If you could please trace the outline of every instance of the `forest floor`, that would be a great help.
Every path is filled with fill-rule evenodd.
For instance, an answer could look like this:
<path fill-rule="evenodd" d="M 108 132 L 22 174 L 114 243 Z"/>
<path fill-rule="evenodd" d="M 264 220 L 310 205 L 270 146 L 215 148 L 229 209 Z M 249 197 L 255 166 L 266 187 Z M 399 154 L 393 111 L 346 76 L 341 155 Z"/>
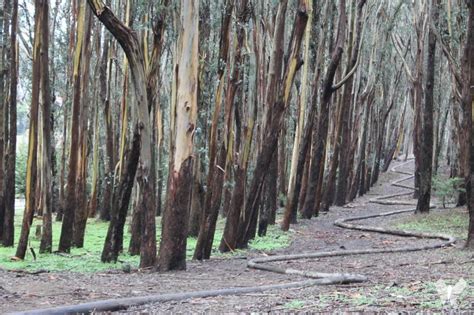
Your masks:
<path fill-rule="evenodd" d="M 444 306 L 434 284 L 440 279 L 453 286 L 463 277 L 469 285 L 458 297 L 458 310 L 472 311 L 474 307 L 474 253 L 462 250 L 463 238 L 466 233 L 467 211 L 461 208 L 447 209 L 434 209 L 429 215 L 417 216 L 408 213 L 394 217 L 363 220 L 363 224 L 429 231 L 452 233 L 461 238 L 453 247 L 417 252 L 347 256 L 295 261 L 284 263 L 285 267 L 317 272 L 340 272 L 362 274 L 369 278 L 369 282 L 347 285 L 316 286 L 297 289 L 266 291 L 262 293 L 194 299 L 138 306 L 122 312 L 162 312 L 169 313 L 210 312 L 214 313 L 245 312 L 265 312 L 404 311 L 422 312 L 437 311 L 453 311 L 452 306 Z M 391 186 L 389 182 L 404 176 L 390 171 L 381 175 L 379 182 L 368 194 L 343 207 L 331 207 L 330 212 L 312 220 L 302 220 L 290 230 L 291 244 L 286 248 L 272 251 L 252 250 L 245 252 L 245 256 L 221 257 L 202 262 L 189 261 L 187 271 L 168 273 L 134 272 L 128 273 L 119 270 L 88 273 L 68 271 L 48 272 L 35 274 L 0 270 L 0 313 L 81 303 L 95 300 L 159 294 L 283 283 L 303 280 L 303 277 L 284 275 L 246 268 L 247 259 L 260 256 L 321 251 L 385 248 L 427 244 L 436 240 L 425 240 L 349 230 L 336 227 L 332 224 L 336 219 L 408 208 L 411 206 L 369 204 L 370 198 L 408 190 Z M 400 168 L 412 172 L 413 162 Z"/>

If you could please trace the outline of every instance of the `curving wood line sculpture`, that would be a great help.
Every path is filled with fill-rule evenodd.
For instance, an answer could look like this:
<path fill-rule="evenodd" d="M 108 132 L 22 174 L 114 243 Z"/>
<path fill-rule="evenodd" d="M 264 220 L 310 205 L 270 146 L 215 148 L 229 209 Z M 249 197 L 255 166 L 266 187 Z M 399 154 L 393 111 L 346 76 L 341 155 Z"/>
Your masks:
<path fill-rule="evenodd" d="M 285 269 L 268 264 L 272 262 L 292 261 L 302 259 L 307 259 L 342 256 L 408 252 L 435 249 L 452 245 L 457 241 L 453 236 L 437 233 L 427 233 L 389 229 L 378 227 L 355 224 L 351 222 L 380 217 L 384 217 L 413 212 L 415 208 L 407 209 L 339 219 L 334 222 L 336 226 L 347 229 L 387 234 L 404 237 L 413 237 L 423 239 L 437 239 L 441 241 L 433 244 L 416 246 L 409 246 L 387 249 L 340 250 L 335 251 L 303 253 L 299 254 L 281 255 L 251 259 L 246 265 L 250 268 L 283 274 L 303 276 L 310 279 L 282 284 L 266 285 L 251 287 L 229 288 L 214 290 L 196 291 L 180 293 L 164 294 L 139 297 L 111 299 L 66 306 L 13 313 L 16 314 L 53 314 L 86 313 L 123 310 L 135 306 L 147 304 L 198 298 L 256 293 L 264 291 L 307 287 L 318 285 L 345 284 L 363 282 L 369 280 L 366 276 L 358 274 L 332 273 L 327 273 L 299 270 L 289 268 Z M 409 189 L 408 192 L 380 196 L 369 200 L 369 202 L 385 205 L 415 205 L 411 203 L 389 199 L 405 195 L 411 194 L 414 188 L 401 183 L 407 180 L 413 178 L 413 174 L 397 170 L 400 167 L 412 161 L 408 161 L 392 168 L 392 172 L 408 176 L 391 182 L 392 186 Z"/>

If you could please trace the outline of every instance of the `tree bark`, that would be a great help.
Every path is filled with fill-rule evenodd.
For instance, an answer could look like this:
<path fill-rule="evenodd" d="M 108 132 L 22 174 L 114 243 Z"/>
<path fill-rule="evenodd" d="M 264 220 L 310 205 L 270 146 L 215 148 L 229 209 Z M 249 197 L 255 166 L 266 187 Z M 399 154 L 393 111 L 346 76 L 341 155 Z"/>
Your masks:
<path fill-rule="evenodd" d="M 470 149 L 469 163 L 470 171 L 469 179 L 467 183 L 468 209 L 469 213 L 469 221 L 468 236 L 466 244 L 466 248 L 474 251 L 474 191 L 473 187 L 474 179 L 474 115 L 473 117 L 474 109 L 474 5 L 472 2 L 466 1 L 469 8 L 469 16 L 467 30 L 466 44 L 462 62 L 463 68 L 463 80 L 464 84 L 462 93 L 465 112 L 469 127 Z"/>
<path fill-rule="evenodd" d="M 130 66 L 131 78 L 134 90 L 137 114 L 135 125 L 135 137 L 133 143 L 140 148 L 138 152 L 133 152 L 134 155 L 138 154 L 139 158 L 129 159 L 137 164 L 133 165 L 131 161 L 127 166 L 132 174 L 136 167 L 136 176 L 140 191 L 137 207 L 139 211 L 143 211 L 145 220 L 144 229 L 141 241 L 140 254 L 140 268 L 149 267 L 155 265 L 156 255 L 156 232 L 153 188 L 150 178 L 151 148 L 151 130 L 149 114 L 149 106 L 145 84 L 146 80 L 144 56 L 136 34 L 119 20 L 115 16 L 109 8 L 103 4 L 101 0 L 88 0 L 89 5 L 97 17 L 101 21 L 117 40 L 123 49 L 126 55 Z M 115 220 L 118 224 L 117 228 L 119 228 L 126 215 L 126 211 L 129 202 L 125 202 L 127 205 L 121 204 L 120 213 L 116 213 Z M 111 225 L 108 231 L 117 233 L 118 239 L 123 231 L 119 232 L 113 227 L 111 221 Z M 125 187 L 125 191 L 131 188 Z M 109 245 L 105 244 L 104 247 Z"/>
<path fill-rule="evenodd" d="M 36 167 L 38 135 L 38 115 L 40 100 L 41 78 L 41 52 L 42 46 L 41 25 L 43 16 L 41 11 L 45 1 L 37 1 L 35 4 L 35 33 L 33 57 L 32 80 L 32 93 L 31 100 L 30 123 L 29 135 L 28 156 L 27 165 L 26 194 L 25 209 L 23 217 L 20 237 L 15 256 L 24 260 L 28 244 L 28 239 L 36 204 L 35 196 L 35 192 L 37 180 L 37 167 Z"/>
<path fill-rule="evenodd" d="M 8 141 L 5 170 L 4 195 L 4 213 L 3 232 L 1 237 L 3 246 L 14 246 L 14 226 L 15 204 L 15 180 L 16 148 L 17 126 L 17 95 L 18 73 L 18 56 L 17 41 L 18 19 L 18 0 L 13 0 L 12 7 L 10 42 L 11 51 L 10 58 L 10 79 L 9 86 L 10 92 L 9 103 L 9 130 Z"/>
<path fill-rule="evenodd" d="M 168 187 L 167 207 L 164 212 L 162 222 L 162 230 L 158 262 L 158 268 L 162 271 L 186 269 L 186 249 L 190 200 L 192 188 L 193 144 L 193 138 L 196 126 L 197 110 L 198 57 L 198 45 L 199 3 L 191 0 L 181 0 L 181 23 L 182 27 L 178 44 L 176 71 L 177 75 L 176 82 L 177 92 L 175 113 L 175 148 L 171 166 Z"/>
<path fill-rule="evenodd" d="M 346 7 L 345 0 L 339 2 L 339 23 L 336 44 L 332 53 L 332 57 L 325 76 L 322 89 L 320 117 L 319 118 L 318 127 L 313 129 L 313 133 L 312 142 L 313 140 L 311 167 L 308 182 L 308 189 L 302 211 L 304 218 L 310 218 L 316 212 L 316 208 L 319 208 L 322 182 L 324 171 L 326 146 L 328 133 L 329 109 L 331 98 L 334 92 L 333 83 L 336 72 L 341 60 L 342 56 L 346 30 L 347 19 L 345 11 Z"/>
<path fill-rule="evenodd" d="M 225 101 L 224 117 L 225 141 L 221 147 L 217 163 L 213 168 L 214 175 L 212 184 L 210 188 L 212 192 L 210 208 L 205 207 L 204 216 L 201 221 L 201 227 L 194 256 L 195 259 L 209 259 L 210 257 L 217 219 L 220 206 L 223 187 L 224 178 L 229 178 L 229 172 L 224 170 L 229 170 L 227 163 L 227 153 L 233 150 L 231 138 L 232 136 L 232 112 L 235 106 L 235 97 L 241 85 L 242 51 L 245 37 L 244 28 L 247 24 L 249 18 L 248 1 L 244 0 L 237 2 L 237 17 L 238 15 L 237 26 L 236 43 L 233 69 L 228 86 Z M 238 129 L 239 125 L 234 128 Z"/>
<path fill-rule="evenodd" d="M 251 219 L 257 211 L 261 189 L 273 155 L 276 151 L 281 127 L 281 122 L 289 101 L 291 89 L 298 66 L 298 60 L 302 41 L 308 18 L 307 7 L 307 1 L 300 1 L 296 15 L 291 39 L 289 43 L 288 60 L 285 66 L 282 84 L 278 92 L 278 95 L 272 107 L 271 115 L 267 115 L 267 119 L 264 131 L 261 151 L 257 158 L 256 166 L 255 170 L 246 201 L 245 210 L 245 219 L 240 225 L 240 229 L 238 247 L 242 248 L 247 246 L 249 241 L 253 236 L 251 232 Z M 290 215 L 285 216 L 285 220 L 289 222 Z M 279 3 L 286 6 L 286 2 Z"/>
<path fill-rule="evenodd" d="M 41 26 L 42 45 L 41 50 L 41 103 L 42 128 L 41 132 L 42 136 L 41 158 L 40 156 L 41 166 L 41 180 L 40 184 L 41 190 L 41 205 L 43 216 L 43 228 L 40 246 L 40 253 L 51 253 L 52 249 L 52 222 L 53 200 L 53 175 L 52 171 L 53 161 L 53 154 L 52 145 L 53 141 L 52 132 L 52 119 L 51 104 L 52 100 L 50 88 L 49 61 L 49 0 L 43 0 L 41 12 L 42 15 Z"/>
<path fill-rule="evenodd" d="M 354 83 L 354 76 L 351 76 L 348 80 L 344 87 L 342 102 L 341 123 L 341 136 L 337 138 L 340 143 L 339 170 L 335 200 L 336 205 L 341 206 L 345 204 L 348 197 L 349 176 L 350 168 L 353 166 L 350 164 L 351 136 L 350 120 L 352 101 L 352 91 Z M 360 0 L 357 4 L 357 12 L 354 30 L 355 37 L 352 48 L 351 59 L 346 72 L 347 73 L 353 70 L 353 68 L 357 66 L 360 52 L 360 43 L 362 38 L 364 17 L 363 10 L 366 0 Z"/>
<path fill-rule="evenodd" d="M 420 177 L 419 194 L 415 213 L 425 213 L 429 212 L 431 195 L 432 168 L 433 150 L 433 121 L 434 99 L 435 72 L 436 62 L 436 37 L 431 28 L 430 27 L 428 38 L 428 47 L 426 69 L 425 94 L 423 113 L 423 119 L 421 131 L 421 137 L 422 141 L 421 146 L 421 159 L 425 162 L 420 164 Z M 440 0 L 431 0 L 431 13 L 429 18 L 436 26 L 439 13 Z"/>
<path fill-rule="evenodd" d="M 0 73 L 0 239 L 2 239 L 5 219 L 5 205 L 4 194 L 6 193 L 6 189 L 4 188 L 6 179 L 4 175 L 5 173 L 5 152 L 6 144 L 5 139 L 6 123 L 7 125 L 5 114 L 7 113 L 8 107 L 4 105 L 7 104 L 5 97 L 6 88 L 3 87 L 6 85 L 5 78 L 6 80 L 6 71 L 3 70 L 7 68 L 5 64 L 6 63 L 7 53 L 6 43 L 8 40 L 8 31 L 3 31 L 8 29 L 10 20 L 5 14 L 5 7 L 8 8 L 9 3 L 8 1 L 4 1 L 0 10 L 0 34 L 4 35 L 0 39 L 0 66 L 2 70 Z"/>
<path fill-rule="evenodd" d="M 79 136 L 80 134 L 80 115 L 82 110 L 81 99 L 81 90 L 83 77 L 81 68 L 82 48 L 84 42 L 85 22 L 85 5 L 82 5 L 79 10 L 77 30 L 77 38 L 76 47 L 74 55 L 73 86 L 73 104 L 70 147 L 69 168 L 67 180 L 66 202 L 63 215 L 63 219 L 58 251 L 63 252 L 70 252 L 73 240 L 73 230 L 76 213 L 76 208 L 81 205 L 77 205 L 76 182 L 79 171 L 78 168 L 79 158 L 79 154 L 78 150 L 80 142 Z"/>

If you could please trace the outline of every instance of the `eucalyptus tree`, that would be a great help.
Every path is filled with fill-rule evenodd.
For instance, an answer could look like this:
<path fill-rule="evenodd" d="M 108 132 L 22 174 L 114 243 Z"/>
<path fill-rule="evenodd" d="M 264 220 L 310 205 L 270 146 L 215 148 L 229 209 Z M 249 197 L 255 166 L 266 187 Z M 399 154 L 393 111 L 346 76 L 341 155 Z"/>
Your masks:
<path fill-rule="evenodd" d="M 0 237 L 3 246 L 14 246 L 14 226 L 15 204 L 15 177 L 17 125 L 17 99 L 18 69 L 18 43 L 17 39 L 18 23 L 18 0 L 4 1 L 3 14 L 3 22 L 0 27 L 3 27 L 2 46 L 1 56 L 2 64 L 2 73 L 0 77 L 1 82 L 0 87 L 2 95 L 0 101 L 4 107 L 0 111 L 4 111 L 5 114 L 4 127 L 0 134 L 5 130 L 3 134 L 5 136 L 4 147 L 0 150 L 4 150 L 4 170 L 0 165 L 0 177 L 3 177 L 3 187 L 0 187 Z M 9 79 L 5 83 L 5 75 L 9 75 Z M 5 95 L 9 95 L 8 100 L 5 100 Z M 9 71 L 4 70 L 8 67 Z"/>
<path fill-rule="evenodd" d="M 173 111 L 174 123 L 172 127 L 175 138 L 174 143 L 174 150 L 171 164 L 166 205 L 162 220 L 162 230 L 158 262 L 158 269 L 165 270 L 186 269 L 186 249 L 188 218 L 192 184 L 193 150 L 193 139 L 196 127 L 197 109 L 198 62 L 199 14 L 199 2 L 191 0 L 181 0 L 180 17 L 181 25 L 177 49 L 176 62 L 176 103 Z"/>
<path fill-rule="evenodd" d="M 26 204 L 23 216 L 21 232 L 15 256 L 23 260 L 27 250 L 30 228 L 33 222 L 33 218 L 39 197 L 36 192 L 38 184 L 38 163 L 37 165 L 39 142 L 39 132 L 40 122 L 39 115 L 41 106 L 43 115 L 47 112 L 51 102 L 49 88 L 48 32 L 43 31 L 48 28 L 49 14 L 49 0 L 43 0 L 35 2 L 35 31 L 33 57 L 32 88 L 28 152 L 26 188 Z M 51 231 L 50 224 L 51 196 L 48 190 L 44 190 L 46 199 L 41 206 L 44 207 L 42 213 L 46 212 L 46 219 L 45 226 L 47 231 L 43 242 L 42 251 L 51 251 Z M 46 159 L 43 169 L 46 182 L 51 178 L 47 166 L 49 162 L 49 156 L 45 155 L 41 157 Z M 45 120 L 49 125 L 49 115 Z M 44 146 L 49 146 L 46 142 Z M 48 148 L 44 148 L 46 153 Z"/>

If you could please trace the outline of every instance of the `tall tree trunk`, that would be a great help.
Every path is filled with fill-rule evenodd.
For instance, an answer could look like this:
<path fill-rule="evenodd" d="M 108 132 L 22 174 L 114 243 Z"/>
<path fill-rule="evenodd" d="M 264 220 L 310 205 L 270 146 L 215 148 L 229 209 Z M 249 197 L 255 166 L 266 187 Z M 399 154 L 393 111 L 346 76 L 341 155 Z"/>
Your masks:
<path fill-rule="evenodd" d="M 466 244 L 466 248 L 474 251 L 474 191 L 473 187 L 474 179 L 474 120 L 473 112 L 474 114 L 474 4 L 467 2 L 469 9 L 469 17 L 467 29 L 466 45 L 464 51 L 462 63 L 463 67 L 463 80 L 464 84 L 462 93 L 465 113 L 466 113 L 466 118 L 469 122 L 470 153 L 469 160 L 470 174 L 467 183 L 468 208 L 469 212 L 469 221 L 468 236 Z"/>
<path fill-rule="evenodd" d="M 78 150 L 79 146 L 80 124 L 80 115 L 82 110 L 81 97 L 81 88 L 83 84 L 82 69 L 81 63 L 83 51 L 82 47 L 86 39 L 84 35 L 86 26 L 85 21 L 85 5 L 81 4 L 79 11 L 77 29 L 77 36 L 76 49 L 74 55 L 73 86 L 73 104 L 72 117 L 69 166 L 67 181 L 66 203 L 64 209 L 62 226 L 58 250 L 61 252 L 70 252 L 73 239 L 73 229 L 76 210 L 78 206 L 77 202 L 76 187 L 76 182 L 78 174 L 79 153 Z"/>
<path fill-rule="evenodd" d="M 115 16 L 101 0 L 88 0 L 89 5 L 95 14 L 117 40 L 125 52 L 130 66 L 131 78 L 134 90 L 136 104 L 135 131 L 133 143 L 136 149 L 133 159 L 128 159 L 127 166 L 130 176 L 135 175 L 135 170 L 140 192 L 137 208 L 144 212 L 145 223 L 140 248 L 140 268 L 149 267 L 155 265 L 156 255 L 156 231 L 153 187 L 150 178 L 151 144 L 151 128 L 149 114 L 149 103 L 147 98 L 144 56 L 136 34 L 119 20 Z M 113 238 L 115 246 L 122 241 L 123 223 L 125 218 L 128 201 L 125 206 L 122 202 L 120 209 L 115 213 L 110 225 L 104 249 L 110 245 L 107 241 Z M 116 259 L 115 252 L 110 255 L 104 250 L 102 258 Z M 131 188 L 122 186 L 126 194 Z M 125 198 L 126 202 L 130 199 Z"/>
<path fill-rule="evenodd" d="M 38 114 L 40 101 L 41 77 L 41 61 L 42 42 L 43 38 L 41 34 L 42 30 L 42 22 L 43 16 L 42 11 L 44 8 L 44 0 L 35 2 L 35 32 L 33 58 L 32 81 L 32 88 L 29 135 L 28 156 L 27 164 L 26 187 L 26 196 L 25 209 L 23 217 L 20 237 L 15 256 L 24 260 L 28 244 L 28 239 L 36 204 L 35 196 L 35 192 L 37 180 L 37 167 L 38 129 Z"/>
<path fill-rule="evenodd" d="M 269 78 L 266 89 L 264 115 L 272 117 L 273 104 L 274 104 L 277 96 L 277 92 L 281 84 L 281 78 L 283 65 L 285 25 L 286 17 L 287 3 L 281 2 L 278 11 L 275 23 L 275 30 L 273 36 L 273 48 L 269 66 Z M 278 178 L 278 148 L 272 155 L 268 169 L 268 174 L 266 174 L 262 189 L 263 210 L 260 216 L 259 229 L 259 235 L 265 235 L 267 228 L 268 222 L 271 212 L 275 210 L 276 206 Z M 278 147 L 278 137 L 276 146 Z M 280 130 L 274 132 L 280 133 Z"/>
<path fill-rule="evenodd" d="M 313 141 L 311 166 L 308 184 L 308 189 L 302 211 L 304 218 L 310 218 L 316 212 L 316 208 L 319 207 L 320 201 L 321 189 L 324 171 L 326 146 L 328 133 L 329 107 L 332 96 L 336 90 L 333 85 L 334 78 L 342 57 L 343 49 L 345 38 L 347 19 L 345 11 L 346 7 L 345 0 L 339 2 L 339 23 L 336 44 L 332 53 L 332 57 L 325 76 L 322 89 L 320 114 L 318 127 L 314 128 L 312 140 Z"/>
<path fill-rule="evenodd" d="M 434 91 L 435 79 L 436 57 L 436 37 L 431 28 L 430 27 L 428 38 L 428 48 L 426 68 L 425 94 L 423 113 L 423 118 L 421 132 L 421 137 L 422 141 L 421 146 L 421 158 L 423 162 L 420 166 L 420 181 L 418 201 L 415 213 L 425 213 L 429 212 L 430 205 L 431 191 L 433 149 L 433 125 Z M 431 0 L 431 12 L 429 20 L 437 26 L 438 14 L 440 4 L 440 0 Z"/>
<path fill-rule="evenodd" d="M 292 35 L 289 43 L 288 58 L 284 69 L 281 87 L 276 93 L 278 93 L 274 104 L 269 104 L 272 108 L 271 115 L 267 115 L 264 132 L 261 151 L 257 158 L 256 166 L 255 170 L 246 201 L 244 216 L 245 220 L 239 223 L 240 228 L 238 247 L 243 248 L 247 246 L 249 241 L 253 236 L 251 227 L 252 219 L 257 212 L 262 186 L 273 155 L 276 151 L 283 117 L 289 102 L 291 89 L 297 71 L 301 45 L 308 18 L 307 8 L 308 6 L 307 1 L 302 0 L 299 4 L 296 14 Z M 281 1 L 280 6 L 284 5 L 286 8 L 286 1 Z M 289 222 L 289 215 L 284 218 Z"/>
<path fill-rule="evenodd" d="M 162 224 L 162 231 L 158 261 L 158 268 L 163 271 L 181 269 L 186 269 L 186 247 L 190 200 L 192 187 L 193 143 L 193 138 L 196 126 L 197 112 L 198 59 L 198 45 L 199 3 L 191 0 L 181 0 L 181 15 L 180 19 L 182 27 L 178 43 L 176 71 L 177 75 L 176 82 L 177 92 L 175 113 L 175 148 L 170 170 L 168 189 L 167 205 L 163 215 Z"/>
<path fill-rule="evenodd" d="M 287 6 L 287 1 L 282 1 L 279 6 L 275 22 L 275 28 L 273 36 L 273 47 L 270 58 L 268 74 L 269 78 L 267 82 L 265 93 L 265 108 L 263 109 L 265 117 L 263 126 L 266 131 L 268 118 L 272 116 L 272 113 L 277 96 L 276 94 L 280 87 L 283 64 L 285 26 Z M 246 228 L 248 231 L 253 224 L 252 220 L 258 216 L 258 210 L 259 206 L 263 207 L 260 219 L 258 230 L 259 235 L 265 235 L 267 228 L 270 214 L 276 206 L 278 175 L 278 135 L 276 141 L 276 147 L 275 152 L 271 153 L 268 167 L 268 171 L 261 185 L 257 200 L 263 200 L 262 206 L 256 201 L 251 216 L 244 215 L 245 220 L 240 220 L 248 225 Z M 242 242 L 243 235 L 242 223 L 240 223 L 238 239 Z M 280 134 L 280 127 L 276 132 Z"/>
<path fill-rule="evenodd" d="M 92 96 L 89 90 L 90 74 L 90 64 L 92 55 L 91 46 L 92 20 L 92 14 L 89 9 L 88 11 L 84 3 L 85 16 L 84 14 L 84 30 L 80 65 L 81 79 L 80 102 L 79 127 L 79 140 L 77 149 L 71 148 L 70 154 L 78 154 L 76 176 L 73 186 L 75 186 L 75 202 L 73 230 L 73 245 L 82 249 L 84 242 L 85 230 L 88 216 L 87 197 L 87 182 L 88 160 L 88 139 L 89 131 L 88 124 L 90 113 L 90 104 L 92 101 Z"/>
<path fill-rule="evenodd" d="M 307 142 L 305 138 L 306 134 L 304 125 L 305 123 L 305 117 L 307 97 L 308 85 L 309 59 L 310 52 L 309 48 L 311 35 L 313 27 L 313 1 L 308 1 L 308 21 L 305 32 L 304 45 L 304 61 L 300 97 L 298 101 L 298 118 L 295 133 L 291 161 L 287 193 L 287 200 L 285 206 L 285 211 L 296 213 L 299 192 L 301 185 L 302 170 L 304 167 L 304 162 L 299 159 L 301 143 L 303 142 L 303 146 L 306 145 L 304 155 L 306 155 L 307 147 Z M 307 120 L 306 126 L 308 122 L 312 122 L 312 120 Z"/>
<path fill-rule="evenodd" d="M 236 145 L 232 140 L 232 113 L 233 109 L 238 110 L 234 103 L 236 94 L 238 93 L 242 80 L 241 76 L 242 64 L 242 53 L 245 37 L 245 27 L 248 23 L 249 15 L 248 0 L 237 1 L 237 14 L 238 18 L 237 25 L 237 40 L 234 59 L 233 61 L 234 65 L 232 73 L 230 77 L 225 100 L 224 119 L 225 140 L 220 150 L 219 156 L 217 164 L 214 168 L 214 181 L 211 187 L 212 193 L 211 208 L 204 212 L 205 216 L 202 221 L 194 258 L 199 259 L 206 259 L 210 258 L 217 219 L 221 200 L 224 178 L 229 179 L 230 173 L 230 167 L 227 163 L 227 157 L 232 155 L 233 150 L 238 151 L 239 149 L 241 126 L 236 124 L 235 128 L 237 141 Z M 226 190 L 229 202 L 231 197 L 230 192 Z M 227 170 L 225 173 L 221 170 Z M 238 117 L 235 118 L 239 122 Z"/>
<path fill-rule="evenodd" d="M 342 102 L 342 108 L 340 125 L 342 123 L 341 132 L 341 136 L 337 138 L 340 143 L 339 170 L 335 200 L 336 205 L 341 206 L 345 204 L 348 197 L 349 177 L 350 169 L 352 166 L 350 162 L 351 138 L 351 129 L 349 121 L 350 121 L 352 101 L 353 100 L 352 93 L 354 82 L 354 76 L 351 76 L 344 87 Z M 362 39 L 364 14 L 363 16 L 363 8 L 367 0 L 360 0 L 357 4 L 357 12 L 354 30 L 355 37 L 353 43 L 350 61 L 346 72 L 354 71 L 358 64 L 360 49 L 360 43 Z"/>
<path fill-rule="evenodd" d="M 5 147 L 6 149 L 5 133 L 7 124 L 5 115 L 8 109 L 6 99 L 5 101 L 6 89 L 4 86 L 8 86 L 5 81 L 7 72 L 2 69 L 6 69 L 6 53 L 7 51 L 6 44 L 8 40 L 7 30 L 10 23 L 8 16 L 5 16 L 5 4 L 8 9 L 9 2 L 8 0 L 3 2 L 3 6 L 0 10 L 0 34 L 3 35 L 0 39 L 0 66 L 2 70 L 0 73 L 0 239 L 2 239 L 4 226 L 5 206 L 4 194 L 6 193 L 6 189 L 4 188 L 6 179 L 4 175 L 5 173 Z"/>
<path fill-rule="evenodd" d="M 1 237 L 3 246 L 14 246 L 14 226 L 15 204 L 15 180 L 16 148 L 17 126 L 17 95 L 18 73 L 18 48 L 17 41 L 18 19 L 18 0 L 13 0 L 12 6 L 10 42 L 10 47 L 11 51 L 9 63 L 10 63 L 10 77 L 9 88 L 10 92 L 9 101 L 9 130 L 8 141 L 5 170 L 4 195 L 4 212 L 3 233 Z"/>
<path fill-rule="evenodd" d="M 52 250 L 52 222 L 53 200 L 53 175 L 52 171 L 53 161 L 53 155 L 52 144 L 53 140 L 52 133 L 52 115 L 51 108 L 52 98 L 50 89 L 49 62 L 49 0 L 43 0 L 41 14 L 42 12 L 41 31 L 42 40 L 41 57 L 41 105 L 42 127 L 41 133 L 42 137 L 41 157 L 39 158 L 41 162 L 41 180 L 40 184 L 41 190 L 41 202 L 40 206 L 43 214 L 43 228 L 40 246 L 40 253 L 50 253 Z"/>
<path fill-rule="evenodd" d="M 100 220 L 109 221 L 110 217 L 112 203 L 113 188 L 114 178 L 115 159 L 114 140 L 114 121 L 112 115 L 110 99 L 111 69 L 112 62 L 109 58 L 110 46 L 109 34 L 105 34 L 102 49 L 102 55 L 100 60 L 99 77 L 100 90 L 99 94 L 100 102 L 103 107 L 104 120 L 105 126 L 105 169 L 103 199 L 101 203 L 101 207 L 99 213 Z"/>

